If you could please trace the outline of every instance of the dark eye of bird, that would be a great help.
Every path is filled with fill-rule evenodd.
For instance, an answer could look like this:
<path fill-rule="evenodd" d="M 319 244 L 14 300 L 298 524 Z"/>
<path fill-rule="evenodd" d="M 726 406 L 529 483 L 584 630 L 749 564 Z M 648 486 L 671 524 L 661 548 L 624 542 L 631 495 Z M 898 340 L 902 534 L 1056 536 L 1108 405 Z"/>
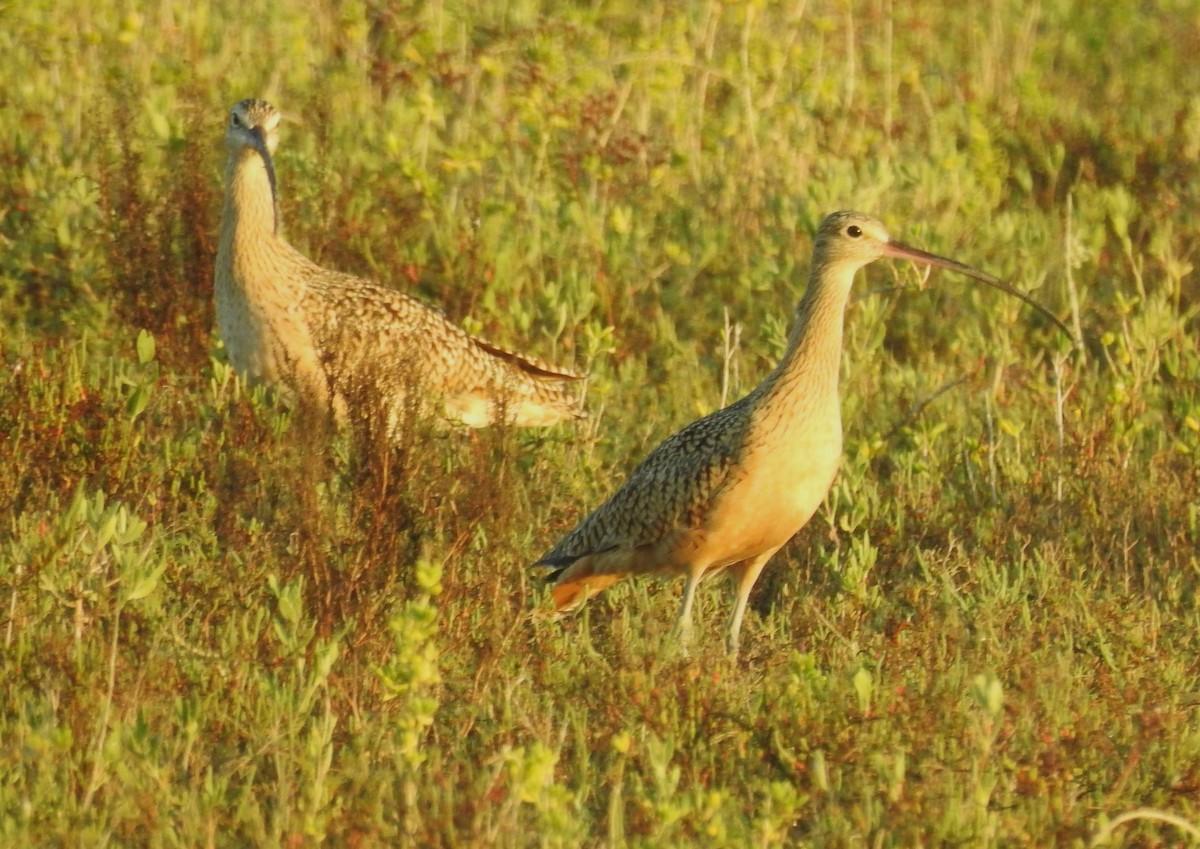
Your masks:
<path fill-rule="evenodd" d="M 847 228 L 846 233 L 852 238 L 858 238 L 862 235 L 862 231 L 860 227 L 856 225 L 851 225 Z"/>
<path fill-rule="evenodd" d="M 240 126 L 240 119 L 237 113 L 231 113 L 231 123 L 235 126 Z"/>

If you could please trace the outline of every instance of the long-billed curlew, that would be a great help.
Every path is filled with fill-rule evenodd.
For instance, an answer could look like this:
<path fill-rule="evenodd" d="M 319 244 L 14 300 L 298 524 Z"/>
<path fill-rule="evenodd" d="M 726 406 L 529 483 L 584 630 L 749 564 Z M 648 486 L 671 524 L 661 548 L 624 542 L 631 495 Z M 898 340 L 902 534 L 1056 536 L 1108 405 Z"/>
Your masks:
<path fill-rule="evenodd" d="M 571 383 L 579 376 L 503 349 L 466 333 L 430 307 L 389 287 L 315 265 L 281 237 L 274 154 L 280 113 L 266 101 L 250 99 L 233 105 L 226 133 L 228 153 L 225 196 L 215 274 L 216 320 L 232 365 L 250 381 L 279 381 L 343 420 L 368 414 L 360 405 L 369 404 L 386 413 L 388 429 L 393 432 L 407 404 L 439 409 L 448 418 L 475 427 L 504 421 L 518 425 L 546 425 L 580 415 L 580 404 Z"/>
<path fill-rule="evenodd" d="M 785 352 L 779 365 L 746 397 L 683 428 L 656 447 L 632 473 L 622 487 L 534 565 L 550 568 L 553 601 L 559 610 L 570 609 L 627 576 L 651 572 L 686 575 L 687 581 L 676 626 L 685 640 L 689 635 L 696 586 L 705 575 L 729 569 L 738 586 L 726 648 L 735 656 L 749 593 L 769 558 L 811 518 L 830 488 L 839 464 L 842 442 L 838 382 L 845 307 L 856 271 L 881 257 L 906 259 L 959 271 L 1018 297 L 1037 308 L 1070 335 L 1062 323 L 1025 294 L 998 279 L 951 260 L 892 241 L 881 221 L 855 212 L 835 212 L 824 219 L 816 235 L 809 284 L 796 309 Z"/>

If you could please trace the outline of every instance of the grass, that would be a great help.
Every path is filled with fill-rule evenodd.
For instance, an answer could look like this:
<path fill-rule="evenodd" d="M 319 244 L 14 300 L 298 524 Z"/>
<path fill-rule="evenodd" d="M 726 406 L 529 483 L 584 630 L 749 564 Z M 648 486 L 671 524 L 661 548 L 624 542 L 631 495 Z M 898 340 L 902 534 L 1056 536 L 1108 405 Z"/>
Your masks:
<path fill-rule="evenodd" d="M 1197 298 L 1200 35 L 1190 3 L 769 3 L 447 4 L 442 2 L 161 4 L 138 11 L 103 0 L 88 4 L 29 2 L 2 9 L 0 186 L 0 642 L 0 841 L 6 845 L 821 846 L 1160 846 L 1194 840 L 1199 816 L 1200 361 Z M 529 564 L 609 492 L 657 440 L 757 383 L 778 357 L 819 218 L 844 206 L 881 214 L 899 238 L 1010 278 L 1080 328 L 1086 344 L 1074 352 L 1035 314 L 992 291 L 882 262 L 865 273 L 849 310 L 843 376 L 846 459 L 824 510 L 775 558 L 755 590 L 737 666 L 721 653 L 731 594 L 719 580 L 699 593 L 696 647 L 683 656 L 670 633 L 680 586 L 646 581 L 615 587 L 574 618 L 553 622 Z M 212 331 L 211 277 L 223 166 L 220 139 L 229 103 L 263 95 L 297 118 L 284 126 L 278 163 L 288 238 L 320 262 L 416 291 L 474 332 L 590 371 L 588 422 L 538 432 L 421 430 L 399 451 L 325 429 L 236 380 Z"/>

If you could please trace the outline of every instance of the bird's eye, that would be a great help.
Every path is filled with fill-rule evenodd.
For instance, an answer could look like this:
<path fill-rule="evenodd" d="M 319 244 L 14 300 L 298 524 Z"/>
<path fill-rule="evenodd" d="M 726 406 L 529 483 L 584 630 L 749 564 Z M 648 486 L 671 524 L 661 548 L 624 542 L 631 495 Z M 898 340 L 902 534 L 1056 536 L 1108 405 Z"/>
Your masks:
<path fill-rule="evenodd" d="M 855 225 L 850 225 L 846 230 L 846 234 L 852 238 L 858 239 L 861 236 L 863 231 L 859 226 Z"/>
<path fill-rule="evenodd" d="M 231 124 L 236 127 L 241 125 L 241 120 L 237 112 L 231 112 Z"/>

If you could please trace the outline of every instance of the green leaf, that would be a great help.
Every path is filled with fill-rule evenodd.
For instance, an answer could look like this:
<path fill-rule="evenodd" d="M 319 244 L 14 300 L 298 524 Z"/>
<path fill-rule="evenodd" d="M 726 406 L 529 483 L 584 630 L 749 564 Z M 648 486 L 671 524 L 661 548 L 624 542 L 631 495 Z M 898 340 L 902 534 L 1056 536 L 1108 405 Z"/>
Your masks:
<path fill-rule="evenodd" d="M 864 713 L 868 713 L 870 709 L 873 689 L 873 677 L 871 672 L 865 667 L 860 667 L 855 674 L 853 679 L 853 683 L 858 699 L 859 709 Z"/>
<path fill-rule="evenodd" d="M 125 601 L 134 601 L 144 598 L 152 593 L 157 587 L 160 578 L 166 567 L 166 561 L 161 561 L 148 572 L 137 577 L 130 586 L 125 596 Z"/>
<path fill-rule="evenodd" d="M 139 333 L 136 342 L 136 348 L 139 362 L 144 365 L 149 363 L 154 359 L 156 351 L 156 343 L 152 334 L 147 329 L 142 329 Z"/>
<path fill-rule="evenodd" d="M 149 396 L 149 389 L 145 386 L 138 386 L 129 397 L 126 406 L 126 411 L 131 419 L 136 419 L 145 409 L 148 404 Z"/>
<path fill-rule="evenodd" d="M 72 244 L 72 239 L 69 221 L 65 217 L 60 219 L 56 227 L 56 237 L 59 247 L 64 248 L 70 248 Z"/>
<path fill-rule="evenodd" d="M 162 112 L 154 109 L 150 114 L 150 120 L 151 128 L 156 136 L 165 141 L 171 137 L 171 127 L 166 115 Z"/>

